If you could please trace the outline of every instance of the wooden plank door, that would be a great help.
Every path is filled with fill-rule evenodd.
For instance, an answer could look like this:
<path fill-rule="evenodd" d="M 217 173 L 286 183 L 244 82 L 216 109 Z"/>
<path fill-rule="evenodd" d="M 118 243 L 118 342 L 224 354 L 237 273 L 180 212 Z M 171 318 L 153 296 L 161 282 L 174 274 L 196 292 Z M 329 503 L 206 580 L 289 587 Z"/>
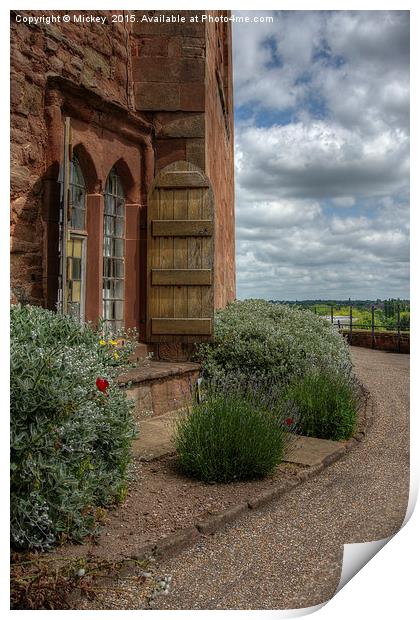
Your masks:
<path fill-rule="evenodd" d="M 214 252 L 214 203 L 213 194 L 208 178 L 199 168 L 187 162 L 179 161 L 164 168 L 155 179 L 148 200 L 148 287 L 147 338 L 149 342 L 180 342 L 191 343 L 212 339 L 214 304 L 213 300 L 214 278 L 213 274 Z"/>

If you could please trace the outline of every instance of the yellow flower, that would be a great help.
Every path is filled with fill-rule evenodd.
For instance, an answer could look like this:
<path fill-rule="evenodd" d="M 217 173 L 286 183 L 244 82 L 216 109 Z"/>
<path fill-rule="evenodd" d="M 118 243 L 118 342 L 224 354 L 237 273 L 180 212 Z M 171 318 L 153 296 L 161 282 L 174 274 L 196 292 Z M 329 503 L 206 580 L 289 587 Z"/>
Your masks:
<path fill-rule="evenodd" d="M 102 340 L 101 341 L 100 339 L 99 344 L 102 346 L 106 345 L 106 341 Z"/>
<path fill-rule="evenodd" d="M 109 344 L 113 346 L 116 346 L 118 343 L 118 341 L 114 340 L 109 340 L 108 343 Z"/>
<path fill-rule="evenodd" d="M 114 354 L 114 358 L 117 360 L 119 359 L 119 355 L 115 350 Z"/>

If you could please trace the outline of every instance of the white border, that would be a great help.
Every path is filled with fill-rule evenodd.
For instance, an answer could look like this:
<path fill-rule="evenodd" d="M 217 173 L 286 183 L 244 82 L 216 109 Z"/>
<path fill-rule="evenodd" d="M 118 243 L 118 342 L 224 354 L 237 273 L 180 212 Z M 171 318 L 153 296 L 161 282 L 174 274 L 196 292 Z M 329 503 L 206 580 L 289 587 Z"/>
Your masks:
<path fill-rule="evenodd" d="M 402 620 L 417 617 L 418 561 L 420 519 L 418 508 L 405 526 L 332 600 L 316 612 L 316 618 L 320 620 L 379 617 L 397 617 Z M 5 403 L 9 383 L 8 370 L 9 268 L 7 203 L 6 192 L 9 182 L 9 145 L 6 138 L 9 128 L 9 66 L 5 59 L 9 58 L 9 20 L 8 11 L 15 6 L 7 4 L 0 9 L 2 33 L 0 41 L 2 46 L 2 136 L 1 163 L 3 198 L 1 211 L 2 223 L 0 230 L 2 259 L 0 273 L 0 289 L 3 294 L 0 310 L 0 319 L 3 330 L 1 353 L 2 371 L 0 375 L 2 399 Z M 255 9 L 255 4 L 244 2 L 230 2 L 227 8 L 243 10 L 411 10 L 412 77 L 411 92 L 412 127 L 412 171 L 418 171 L 418 122 L 412 111 L 420 109 L 418 93 L 417 66 L 416 61 L 419 57 L 419 21 L 417 5 L 413 0 L 402 2 L 373 2 L 369 0 L 353 2 L 307 2 L 286 0 L 280 3 L 266 2 L 261 8 Z M 414 329 L 411 336 L 413 377 L 419 377 L 418 351 L 419 299 L 415 268 L 418 264 L 416 235 L 419 230 L 418 172 L 413 174 L 411 186 L 412 220 L 412 280 L 411 303 Z M 187 618 L 200 616 L 235 617 L 251 616 L 292 617 L 296 614 L 277 611 L 196 611 L 192 612 L 178 611 L 162 612 L 154 611 L 116 613 L 151 615 L 157 618 Z M 418 413 L 419 405 L 418 388 L 412 385 L 411 391 L 413 415 L 411 421 L 411 486 L 413 490 L 418 487 L 419 471 Z M 2 528 L 4 539 L 1 569 L 2 585 L 2 609 L 8 611 L 9 604 L 8 581 L 8 495 L 4 491 L 2 518 L 5 522 Z M 37 10 L 78 9 L 81 5 L 69 2 L 65 3 L 49 2 L 26 2 L 19 8 Z M 2 435 L 5 445 L 2 454 L 4 461 L 2 471 L 8 473 L 8 422 L 4 411 L 1 419 L 5 427 Z M 195 9 L 193 2 L 182 2 L 181 6 L 163 1 L 157 5 L 162 9 Z M 116 2 L 88 2 L 83 10 L 115 8 Z M 139 2 L 128 1 L 124 5 L 125 9 L 139 9 Z M 206 9 L 220 9 L 220 2 L 206 2 Z M 80 614 L 111 614 L 115 617 L 115 611 L 103 612 L 72 612 Z M 142 3 L 141 8 L 157 9 L 155 2 Z M 13 618 L 18 615 L 25 612 L 13 611 Z M 409 501 L 414 502 L 413 492 Z M 58 611 L 54 614 L 67 613 Z"/>

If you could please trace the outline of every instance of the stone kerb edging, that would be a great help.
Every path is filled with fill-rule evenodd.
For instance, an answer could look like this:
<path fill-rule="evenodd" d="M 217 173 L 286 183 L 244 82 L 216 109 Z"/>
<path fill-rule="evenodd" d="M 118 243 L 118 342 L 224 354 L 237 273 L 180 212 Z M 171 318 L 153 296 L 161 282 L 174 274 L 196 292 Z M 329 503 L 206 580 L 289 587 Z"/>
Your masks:
<path fill-rule="evenodd" d="M 364 401 L 358 412 L 357 430 L 354 436 L 337 447 L 335 451 L 324 458 L 321 463 L 304 469 L 296 475 L 296 480 L 283 481 L 245 501 L 230 507 L 217 514 L 211 516 L 203 520 L 199 520 L 192 526 L 177 531 L 139 548 L 136 553 L 131 555 L 131 559 L 134 560 L 133 569 L 135 566 L 135 562 L 153 557 L 158 558 L 168 558 L 195 544 L 202 537 L 212 534 L 238 519 L 249 511 L 265 506 L 271 502 L 278 499 L 295 487 L 318 474 L 327 467 L 341 458 L 363 439 L 372 421 L 373 413 L 373 402 L 363 388 L 363 395 Z"/>

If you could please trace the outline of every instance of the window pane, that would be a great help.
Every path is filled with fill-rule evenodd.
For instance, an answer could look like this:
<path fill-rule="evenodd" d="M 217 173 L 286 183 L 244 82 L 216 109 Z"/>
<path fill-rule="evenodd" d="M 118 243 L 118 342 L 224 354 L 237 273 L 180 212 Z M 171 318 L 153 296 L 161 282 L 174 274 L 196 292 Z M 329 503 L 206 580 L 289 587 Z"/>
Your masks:
<path fill-rule="evenodd" d="M 72 256 L 76 258 L 81 258 L 82 254 L 83 240 L 78 238 L 74 239 L 73 237 L 72 241 L 73 247 L 73 251 Z"/>
<path fill-rule="evenodd" d="M 115 235 L 118 237 L 124 237 L 124 230 L 125 222 L 123 218 L 117 217 L 115 220 Z"/>
<path fill-rule="evenodd" d="M 72 259 L 72 278 L 75 280 L 80 280 L 82 275 L 82 263 L 81 259 Z"/>
<path fill-rule="evenodd" d="M 71 212 L 71 228 L 75 229 L 84 230 L 85 228 L 86 212 L 86 187 L 82 171 L 79 163 L 76 157 L 73 157 L 70 168 L 70 172 Z"/>
<path fill-rule="evenodd" d="M 71 218 L 71 227 L 75 229 L 84 230 L 85 228 L 85 211 L 81 209 L 72 207 Z"/>
<path fill-rule="evenodd" d="M 113 255 L 117 257 L 123 257 L 124 255 L 124 241 L 123 239 L 115 238 L 114 241 L 114 250 Z"/>
<path fill-rule="evenodd" d="M 104 256 L 103 265 L 103 277 L 106 278 L 110 277 L 112 274 L 110 270 L 110 268 L 111 264 L 109 259 L 105 257 Z"/>
<path fill-rule="evenodd" d="M 115 318 L 118 320 L 122 321 L 124 317 L 123 315 L 124 311 L 124 305 L 122 301 L 116 301 L 115 304 Z"/>
<path fill-rule="evenodd" d="M 115 199 L 112 195 L 108 194 L 105 194 L 105 207 L 104 211 L 106 215 L 113 215 L 114 211 L 114 203 Z"/>
<path fill-rule="evenodd" d="M 115 215 L 117 215 L 119 217 L 124 217 L 124 208 L 125 204 L 124 199 L 118 198 L 116 200 L 116 204 Z"/>
<path fill-rule="evenodd" d="M 114 232 L 114 218 L 109 216 L 105 215 L 104 220 L 104 235 L 112 236 Z"/>
<path fill-rule="evenodd" d="M 114 298 L 117 299 L 122 300 L 123 298 L 124 293 L 123 280 L 114 280 Z"/>
<path fill-rule="evenodd" d="M 110 237 L 106 236 L 104 236 L 104 256 L 109 257 L 107 256 L 111 256 L 111 250 L 112 240 Z"/>
<path fill-rule="evenodd" d="M 117 259 L 113 261 L 114 272 L 114 276 L 119 278 L 123 278 L 124 276 L 124 263 L 122 259 Z"/>
<path fill-rule="evenodd" d="M 80 302 L 81 292 L 81 290 L 80 281 L 73 281 L 72 291 L 71 298 L 72 301 Z"/>

